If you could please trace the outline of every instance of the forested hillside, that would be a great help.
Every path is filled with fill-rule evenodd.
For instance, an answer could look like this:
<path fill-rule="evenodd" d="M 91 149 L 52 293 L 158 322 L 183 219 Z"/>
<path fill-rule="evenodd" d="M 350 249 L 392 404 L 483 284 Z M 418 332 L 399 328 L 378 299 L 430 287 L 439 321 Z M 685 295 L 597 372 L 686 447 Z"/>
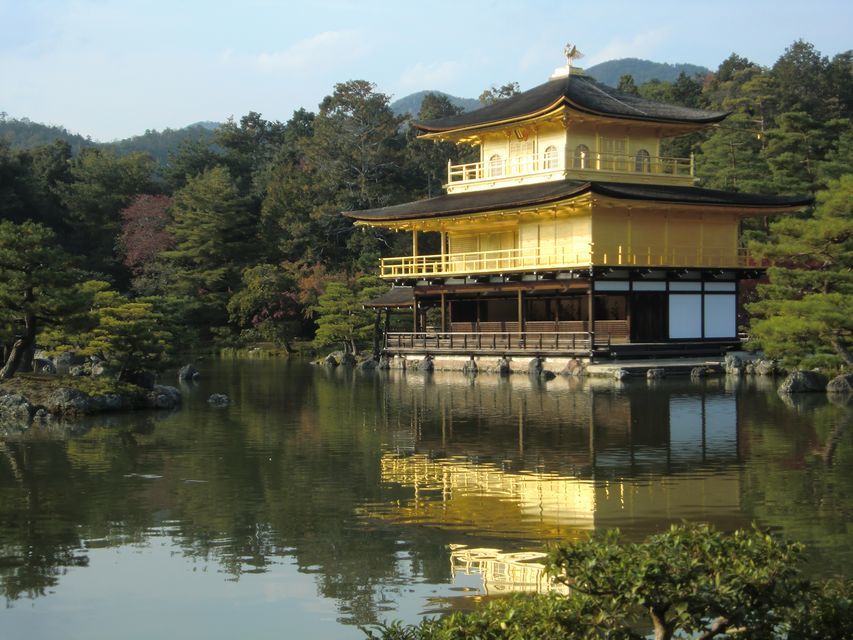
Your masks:
<path fill-rule="evenodd" d="M 74 156 L 69 142 L 57 141 L 22 150 L 0 141 L 0 251 L 18 255 L 48 245 L 55 264 L 72 264 L 62 272 L 73 275 L 73 284 L 57 285 L 50 307 L 50 325 L 38 324 L 34 338 L 40 345 L 80 347 L 88 339 L 79 318 L 100 318 L 105 289 L 120 297 L 121 303 L 149 305 L 139 313 L 171 331 L 174 342 L 185 347 L 200 343 L 263 340 L 286 342 L 295 337 L 313 337 L 318 312 L 334 317 L 341 327 L 320 334 L 328 343 L 363 336 L 371 327 L 361 310 L 360 299 L 376 291 L 375 273 L 380 256 L 409 254 L 411 237 L 370 228 L 357 228 L 340 212 L 382 206 L 439 194 L 448 162 L 472 157 L 468 148 L 417 140 L 392 108 L 388 97 L 366 80 L 337 83 L 315 111 L 297 110 L 287 122 L 270 121 L 254 111 L 224 124 L 210 136 L 187 137 L 161 166 L 146 152 L 118 153 L 115 148 L 85 146 Z M 846 52 L 828 60 L 806 42 L 796 42 L 768 69 L 733 54 L 703 81 L 682 73 L 675 81 L 639 83 L 627 75 L 619 79 L 621 89 L 667 102 L 733 112 L 721 126 L 671 141 L 668 155 L 695 155 L 702 186 L 729 190 L 817 195 L 835 180 L 853 172 L 853 54 Z M 0 344 L 10 345 L 21 332 L 24 294 L 0 281 Z M 459 112 L 446 96 L 429 95 L 423 101 L 418 118 L 431 118 Z M 23 222 L 52 232 L 21 235 Z M 764 238 L 768 227 L 759 219 L 750 234 Z"/>
<path fill-rule="evenodd" d="M 705 67 L 686 63 L 660 63 L 634 58 L 624 58 L 615 60 L 611 60 L 585 68 L 585 74 L 609 86 L 616 87 L 622 75 L 631 75 L 636 83 L 641 84 L 654 80 L 664 82 L 675 82 L 682 73 L 691 78 L 704 78 L 711 71 Z"/>
<path fill-rule="evenodd" d="M 73 154 L 77 154 L 84 148 L 113 149 L 120 155 L 138 152 L 147 153 L 159 163 L 164 165 L 168 158 L 169 153 L 174 152 L 184 141 L 199 140 L 209 143 L 213 140 L 213 133 L 221 124 L 206 122 L 196 123 L 180 129 L 148 130 L 142 135 L 107 143 L 95 141 L 88 137 L 72 133 L 63 127 L 47 125 L 33 122 L 26 118 L 16 119 L 0 114 L 0 141 L 13 149 L 28 149 L 51 144 L 58 139 L 70 145 Z"/>
<path fill-rule="evenodd" d="M 481 105 L 478 100 L 471 98 L 462 98 L 438 91 L 430 91 L 426 90 L 410 94 L 392 102 L 390 106 L 393 112 L 397 115 L 408 115 L 414 117 L 419 113 L 422 102 L 426 96 L 431 94 L 446 97 L 453 106 L 457 107 L 463 111 L 468 111 L 479 108 Z"/>

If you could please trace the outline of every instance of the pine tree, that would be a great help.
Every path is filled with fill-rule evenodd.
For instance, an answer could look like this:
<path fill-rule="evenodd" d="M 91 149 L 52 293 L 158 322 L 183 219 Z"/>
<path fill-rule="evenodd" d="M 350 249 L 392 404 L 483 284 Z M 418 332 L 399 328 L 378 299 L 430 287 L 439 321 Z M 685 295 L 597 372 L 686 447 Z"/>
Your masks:
<path fill-rule="evenodd" d="M 28 221 L 18 224 L 8 221 L 0 221 L 0 306 L 4 317 L 11 321 L 5 328 L 7 332 L 7 356 L 5 364 L 0 371 L 0 379 L 11 378 L 26 359 L 26 353 L 35 346 L 37 337 L 43 326 L 59 322 L 74 309 L 78 302 L 74 285 L 77 279 L 77 274 L 73 267 L 71 257 L 60 248 L 53 232 L 45 226 Z"/>
<path fill-rule="evenodd" d="M 215 167 L 190 180 L 185 187 L 175 194 L 172 210 L 172 222 L 166 229 L 174 239 L 174 248 L 160 254 L 174 267 L 172 287 L 175 294 L 200 304 L 198 322 L 221 326 L 226 320 L 225 307 L 231 292 L 238 289 L 241 269 L 253 260 L 253 241 L 255 237 L 255 221 L 248 210 L 246 199 L 240 196 L 227 170 L 222 167 Z"/>
<path fill-rule="evenodd" d="M 811 218 L 787 217 L 771 225 L 770 241 L 751 247 L 755 253 L 777 263 L 768 270 L 769 284 L 759 286 L 760 301 L 748 306 L 754 317 L 750 330 L 752 342 L 772 357 L 779 358 L 792 367 L 824 366 L 832 368 L 853 367 L 853 229 L 853 174 L 847 174 L 837 181 L 830 182 L 829 189 L 818 194 L 818 206 Z"/>

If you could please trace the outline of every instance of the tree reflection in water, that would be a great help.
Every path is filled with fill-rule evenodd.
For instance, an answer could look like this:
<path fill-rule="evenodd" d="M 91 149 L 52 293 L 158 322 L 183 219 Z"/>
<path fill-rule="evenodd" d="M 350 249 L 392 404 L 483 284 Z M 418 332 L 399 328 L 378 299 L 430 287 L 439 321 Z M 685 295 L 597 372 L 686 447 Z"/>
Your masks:
<path fill-rule="evenodd" d="M 853 565 L 853 540 L 847 527 L 853 507 L 852 430 L 836 430 L 847 409 L 819 400 L 817 406 L 789 407 L 769 388 L 725 380 L 616 383 L 557 379 L 546 384 L 523 376 L 466 378 L 458 374 L 368 373 L 314 369 L 293 363 L 223 361 L 211 365 L 198 386 L 186 388 L 187 406 L 172 415 L 125 415 L 90 421 L 78 436 L 9 436 L 0 449 L 0 582 L 8 603 L 62 589 L 62 575 L 68 568 L 85 566 L 93 547 L 122 547 L 166 534 L 187 560 L 214 561 L 231 580 L 248 580 L 285 559 L 315 579 L 318 594 L 336 601 L 341 622 L 365 624 L 382 619 L 406 597 L 411 584 L 448 585 L 459 579 L 462 549 L 494 548 L 495 559 L 479 558 L 489 593 L 534 585 L 536 559 L 502 555 L 542 550 L 547 541 L 579 536 L 595 528 L 619 526 L 635 539 L 684 519 L 710 521 L 724 530 L 757 520 L 816 547 L 814 570 Z M 228 409 L 211 409 L 204 400 L 213 391 L 227 393 L 234 400 Z M 831 446 L 833 466 L 826 465 L 818 453 Z"/>

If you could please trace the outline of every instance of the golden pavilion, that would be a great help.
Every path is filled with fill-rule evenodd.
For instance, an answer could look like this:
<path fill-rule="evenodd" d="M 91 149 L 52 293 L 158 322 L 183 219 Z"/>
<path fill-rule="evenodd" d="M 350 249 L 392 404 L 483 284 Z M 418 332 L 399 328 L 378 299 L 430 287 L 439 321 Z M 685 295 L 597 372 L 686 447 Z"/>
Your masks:
<path fill-rule="evenodd" d="M 358 224 L 412 233 L 412 255 L 383 258 L 379 275 L 395 286 L 371 305 L 377 308 L 412 308 L 412 332 L 386 334 L 385 351 L 392 355 L 414 354 L 470 356 L 608 357 L 616 355 L 717 354 L 739 345 L 737 316 L 740 282 L 762 276 L 763 266 L 750 258 L 739 237 L 742 218 L 793 212 L 809 204 L 812 199 L 720 191 L 696 187 L 693 158 L 663 157 L 661 151 L 664 140 L 717 125 L 729 114 L 654 102 L 598 83 L 572 67 L 572 54 L 567 52 L 567 62 L 542 85 L 477 110 L 431 121 L 413 123 L 422 138 L 473 145 L 479 149 L 478 162 L 447 166 L 446 192 L 438 197 L 376 209 L 344 212 Z M 440 252 L 422 255 L 419 234 L 438 233 Z"/>

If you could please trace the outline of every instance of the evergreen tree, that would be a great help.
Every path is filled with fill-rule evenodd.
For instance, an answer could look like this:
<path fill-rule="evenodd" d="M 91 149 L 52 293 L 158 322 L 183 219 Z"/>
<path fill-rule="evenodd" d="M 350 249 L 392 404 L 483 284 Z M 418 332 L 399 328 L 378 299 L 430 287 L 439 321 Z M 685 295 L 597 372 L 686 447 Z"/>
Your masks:
<path fill-rule="evenodd" d="M 188 181 L 186 186 L 175 194 L 172 209 L 172 221 L 165 230 L 174 238 L 175 247 L 161 254 L 173 267 L 171 288 L 174 293 L 199 305 L 197 323 L 209 326 L 223 326 L 226 320 L 225 307 L 231 292 L 238 288 L 242 268 L 253 260 L 253 249 L 255 234 L 254 221 L 249 211 L 246 199 L 240 196 L 227 170 L 223 167 L 215 167 Z"/>
<path fill-rule="evenodd" d="M 67 209 L 70 229 L 68 247 L 73 253 L 83 256 L 84 266 L 92 271 L 120 276 L 115 250 L 120 227 L 120 212 L 137 194 L 153 192 L 153 175 L 155 164 L 149 155 L 133 154 L 118 158 L 114 152 L 95 149 L 85 149 L 73 161 L 70 170 L 73 180 L 59 184 L 56 188 L 62 203 Z"/>
<path fill-rule="evenodd" d="M 852 367 L 851 344 L 853 340 L 853 173 L 830 183 L 829 189 L 818 193 L 818 206 L 811 218 L 787 217 L 773 224 L 769 241 L 752 247 L 756 254 L 775 261 L 776 265 L 768 269 L 769 284 L 759 286 L 760 301 L 748 306 L 754 317 L 750 327 L 751 342 L 774 358 L 779 358 L 792 367 L 826 366 L 831 368 Z"/>
<path fill-rule="evenodd" d="M 384 232 L 371 230 L 354 235 L 352 222 L 340 215 L 341 211 L 364 209 L 388 205 L 404 198 L 406 194 L 402 176 L 404 137 L 400 130 L 402 119 L 391 111 L 388 96 L 376 92 L 374 84 L 361 80 L 336 84 L 334 93 L 323 100 L 314 123 L 314 135 L 305 143 L 305 162 L 312 177 L 313 207 L 312 214 L 316 232 L 314 253 L 309 258 L 318 259 L 335 268 L 351 268 L 356 263 L 372 262 L 373 269 L 384 242 Z"/>
<path fill-rule="evenodd" d="M 317 329 L 314 343 L 320 346 L 341 343 L 347 353 L 356 353 L 358 349 L 358 342 L 369 338 L 374 328 L 374 315 L 363 307 L 364 303 L 388 288 L 377 278 L 360 278 L 353 286 L 340 282 L 329 282 L 325 291 L 319 298 L 314 310 L 317 316 Z"/>
<path fill-rule="evenodd" d="M 0 372 L 0 380 L 13 376 L 22 364 L 26 365 L 27 352 L 35 346 L 38 334 L 44 326 L 60 322 L 79 304 L 74 287 L 77 277 L 71 258 L 59 247 L 54 233 L 45 226 L 28 221 L 18 224 L 8 221 L 0 221 L 0 308 L 9 324 L 5 326 L 6 338 L 11 341 L 6 344 L 7 359 Z"/>
<path fill-rule="evenodd" d="M 617 87 L 618 90 L 633 95 L 639 95 L 639 91 L 632 75 L 630 74 L 623 74 L 620 78 Z"/>

